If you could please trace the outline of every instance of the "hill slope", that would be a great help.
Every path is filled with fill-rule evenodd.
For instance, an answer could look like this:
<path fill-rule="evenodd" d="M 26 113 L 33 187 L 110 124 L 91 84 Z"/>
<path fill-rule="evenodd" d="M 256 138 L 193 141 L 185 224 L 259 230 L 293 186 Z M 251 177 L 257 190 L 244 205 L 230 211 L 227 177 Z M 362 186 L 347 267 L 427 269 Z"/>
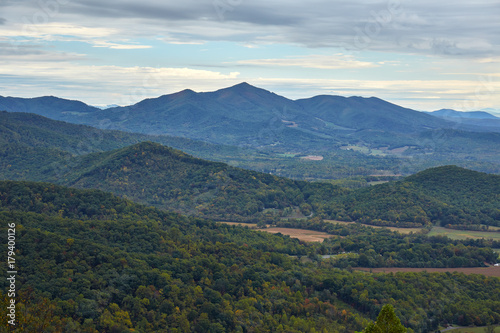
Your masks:
<path fill-rule="evenodd" d="M 495 181 L 489 181 L 490 186 L 481 186 L 474 192 L 466 194 L 454 193 L 460 188 L 451 186 L 438 192 L 410 181 L 383 185 L 350 193 L 337 187 L 326 184 L 301 182 L 231 167 L 225 164 L 201 160 L 158 144 L 144 143 L 109 152 L 104 150 L 121 147 L 150 138 L 187 147 L 211 156 L 232 155 L 230 147 L 221 147 L 179 138 L 150 136 L 113 131 L 103 131 L 85 126 L 53 121 L 36 115 L 0 112 L 1 123 L 0 128 L 0 177 L 4 179 L 23 179 L 54 182 L 78 187 L 103 189 L 144 203 L 193 215 L 225 220 L 274 221 L 280 217 L 311 215 L 342 220 L 352 220 L 378 224 L 416 226 L 434 223 L 443 224 L 498 224 L 498 210 L 493 209 L 499 198 L 488 194 L 499 192 Z M 450 171 L 449 177 L 458 185 L 460 179 L 471 184 L 477 183 L 473 172 L 469 172 L 466 178 L 458 168 Z M 478 151 L 491 144 L 491 134 L 484 133 L 484 145 L 477 147 Z M 465 141 L 469 132 L 461 132 Z M 102 151 L 96 154 L 84 155 L 93 151 Z M 448 179 L 440 179 L 440 183 L 446 184 Z"/>
<path fill-rule="evenodd" d="M 110 152 L 89 155 L 79 158 L 75 166 L 57 181 L 70 186 L 85 188 L 97 188 L 108 191 L 145 203 L 190 214 L 218 219 L 231 220 L 251 219 L 256 221 L 266 217 L 270 219 L 277 218 L 284 209 L 302 206 L 303 213 L 310 215 L 310 206 L 305 203 L 315 196 L 322 195 L 334 196 L 347 192 L 338 187 L 327 184 L 315 184 L 278 177 L 272 175 L 231 167 L 226 164 L 197 159 L 177 150 L 149 142 L 145 142 Z M 276 209 L 274 215 L 269 209 Z"/>
<path fill-rule="evenodd" d="M 101 111 L 100 109 L 90 106 L 82 102 L 59 98 L 52 96 L 48 96 L 33 98 L 27 98 L 5 97 L 0 96 L 0 110 L 7 111 L 16 112 L 33 113 L 57 120 L 67 121 L 80 124 L 85 122 L 83 119 L 90 114 Z M 79 121 L 80 117 L 83 120 Z"/>
<path fill-rule="evenodd" d="M 54 120 L 30 113 L 0 111 L 0 179 L 27 180 L 48 180 L 50 175 L 49 169 L 60 169 L 65 165 L 74 165 L 73 157 L 90 153 L 107 151 L 146 141 L 158 142 L 190 153 L 201 157 L 229 161 L 240 161 L 245 157 L 250 160 L 260 158 L 258 152 L 247 149 L 222 145 L 214 145 L 204 142 L 177 137 L 165 136 L 156 136 L 110 130 L 104 130 L 84 125 L 78 125 Z M 45 170 L 44 175 L 39 171 Z"/>
<path fill-rule="evenodd" d="M 403 323 L 418 333 L 436 330 L 440 322 L 455 322 L 461 325 L 500 323 L 497 294 L 490 291 L 500 289 L 500 280 L 479 275 L 410 273 L 386 274 L 369 274 L 336 269 L 330 261 L 302 264 L 288 255 L 313 255 L 324 247 L 304 244 L 292 239 L 223 225 L 148 208 L 100 191 L 70 189 L 46 183 L 0 182 L 0 219 L 5 222 L 0 227 L 2 233 L 7 234 L 7 224 L 16 229 L 16 302 L 18 327 L 24 331 L 119 332 L 134 330 L 144 332 L 237 332 L 248 331 L 269 332 L 360 331 L 366 324 L 365 316 L 376 316 L 382 304 L 392 303 Z M 368 241 L 374 239 L 376 248 L 390 246 L 391 234 L 381 230 L 370 236 L 337 238 L 338 246 L 361 248 L 360 261 L 381 258 Z M 464 253 L 487 252 L 486 250 L 437 240 L 431 244 L 421 244 L 414 248 L 417 256 L 445 249 L 456 249 Z M 0 304 L 4 313 L 10 299 L 0 290 Z M 9 281 L 1 279 L 0 289 L 7 290 Z M 403 246 L 412 246 L 399 236 L 395 239 Z M 411 249 L 397 254 L 409 256 Z M 7 254 L 7 245 L 3 242 L 2 249 Z"/>
<path fill-rule="evenodd" d="M 342 200 L 346 208 L 347 214 L 353 220 L 380 225 L 416 226 L 418 225 L 433 224 L 460 226 L 467 228 L 477 227 L 481 224 L 500 226 L 500 176 L 477 172 L 453 166 L 445 166 L 426 170 L 408 177 L 401 181 L 379 185 L 353 192 Z"/>

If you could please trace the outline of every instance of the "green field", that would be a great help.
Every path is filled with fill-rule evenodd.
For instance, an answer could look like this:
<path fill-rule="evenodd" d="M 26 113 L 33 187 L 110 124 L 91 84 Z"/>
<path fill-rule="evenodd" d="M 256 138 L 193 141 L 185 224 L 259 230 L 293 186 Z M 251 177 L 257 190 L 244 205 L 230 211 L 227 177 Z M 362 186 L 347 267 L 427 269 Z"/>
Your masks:
<path fill-rule="evenodd" d="M 375 228 L 384 228 L 388 229 L 392 231 L 396 231 L 402 234 L 408 234 L 412 232 L 415 233 L 420 232 L 424 229 L 422 228 L 408 228 L 392 227 L 388 227 L 376 226 L 367 224 L 357 223 L 357 224 L 368 227 Z M 356 223 L 357 222 L 349 222 L 333 220 L 325 220 L 327 219 L 323 220 L 326 222 L 339 224 L 343 224 L 348 225 Z"/>
<path fill-rule="evenodd" d="M 447 236 L 452 239 L 463 240 L 468 238 L 479 239 L 483 238 L 488 239 L 500 240 L 500 232 L 485 232 L 477 231 L 463 230 L 459 230 L 449 229 L 441 227 L 433 227 L 427 236 Z"/>

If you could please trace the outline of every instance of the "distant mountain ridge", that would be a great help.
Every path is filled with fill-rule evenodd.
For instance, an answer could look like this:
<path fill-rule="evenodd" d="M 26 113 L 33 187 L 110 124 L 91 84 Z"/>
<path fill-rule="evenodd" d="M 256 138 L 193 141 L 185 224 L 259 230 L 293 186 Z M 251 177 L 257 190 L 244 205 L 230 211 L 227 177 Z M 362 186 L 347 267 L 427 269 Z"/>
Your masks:
<path fill-rule="evenodd" d="M 399 106 L 377 98 L 347 97 L 323 95 L 305 99 L 292 100 L 246 83 L 241 84 L 211 92 L 198 92 L 188 89 L 175 93 L 147 99 L 130 106 L 108 108 L 103 110 L 78 102 L 49 97 L 22 99 L 0 97 L 0 109 L 12 112 L 30 112 L 71 123 L 88 125 L 102 129 L 118 130 L 146 135 L 168 135 L 220 145 L 264 150 L 271 156 L 284 155 L 327 155 L 334 151 L 349 150 L 372 156 L 405 157 L 432 160 L 430 166 L 454 164 L 476 168 L 475 161 L 479 161 L 481 170 L 496 170 L 500 162 L 500 119 L 474 119 L 451 117 L 439 117 Z"/>
<path fill-rule="evenodd" d="M 346 135 L 353 136 L 353 132 L 362 130 L 391 131 L 399 136 L 430 129 L 453 127 L 453 123 L 409 109 L 375 98 L 328 96 L 319 96 L 294 101 L 246 83 L 241 83 L 235 86 L 211 92 L 197 93 L 189 89 L 176 93 L 147 99 L 131 106 L 110 108 L 101 110 L 79 102 L 57 99 L 52 97 L 33 99 L 20 99 L 0 97 L 0 109 L 12 112 L 30 112 L 43 115 L 53 119 L 94 126 L 99 128 L 116 129 L 146 134 L 164 134 L 187 137 L 217 143 L 256 146 L 272 144 L 293 145 L 299 139 L 306 144 L 321 142 L 325 143 L 329 142 L 346 141 Z"/>
<path fill-rule="evenodd" d="M 426 112 L 428 113 L 435 116 L 449 118 L 459 118 L 480 119 L 500 119 L 500 118 L 497 117 L 487 112 L 483 111 L 463 111 L 463 112 L 450 109 L 441 109 L 439 110 L 430 112 Z"/>
<path fill-rule="evenodd" d="M 5 97 L 0 96 L 0 111 L 5 111 L 31 113 L 41 115 L 52 119 L 66 121 L 79 124 L 86 123 L 83 121 L 78 121 L 81 116 L 100 111 L 100 109 L 88 105 L 80 101 L 70 100 L 60 98 L 52 96 L 48 96 L 32 98 L 27 98 Z"/>

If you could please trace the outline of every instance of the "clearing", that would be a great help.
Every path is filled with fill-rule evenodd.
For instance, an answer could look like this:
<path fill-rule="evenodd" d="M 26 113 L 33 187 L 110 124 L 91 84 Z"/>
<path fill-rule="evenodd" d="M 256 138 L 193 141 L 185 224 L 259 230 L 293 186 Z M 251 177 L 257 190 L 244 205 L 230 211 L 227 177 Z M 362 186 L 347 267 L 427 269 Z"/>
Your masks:
<path fill-rule="evenodd" d="M 237 222 L 229 222 L 219 221 L 216 223 L 220 223 L 229 225 L 233 225 L 242 226 L 242 227 L 246 226 L 250 228 L 257 228 L 257 224 L 253 223 Z"/>
<path fill-rule="evenodd" d="M 422 228 L 410 228 L 390 227 L 375 226 L 373 225 L 363 224 L 355 222 L 349 222 L 333 220 L 323 220 L 326 222 L 339 224 L 343 224 L 347 225 L 356 223 L 356 224 L 368 227 L 377 228 L 386 228 L 392 231 L 396 231 L 402 234 L 408 234 L 412 232 L 415 233 L 419 232 L 424 229 Z"/>
<path fill-rule="evenodd" d="M 437 235 L 450 237 L 450 239 L 461 240 L 468 239 L 466 238 L 479 239 L 483 238 L 486 239 L 491 239 L 495 240 L 500 241 L 500 232 L 489 232 L 466 230 L 461 230 L 449 229 L 441 227 L 433 227 L 427 236 L 437 236 Z"/>
<path fill-rule="evenodd" d="M 325 238 L 336 237 L 324 232 L 315 231 L 302 229 L 289 228 L 271 227 L 273 228 L 257 229 L 260 231 L 276 234 L 276 233 L 280 233 L 284 235 L 288 235 L 293 238 L 296 238 L 303 241 L 310 242 L 323 242 Z"/>

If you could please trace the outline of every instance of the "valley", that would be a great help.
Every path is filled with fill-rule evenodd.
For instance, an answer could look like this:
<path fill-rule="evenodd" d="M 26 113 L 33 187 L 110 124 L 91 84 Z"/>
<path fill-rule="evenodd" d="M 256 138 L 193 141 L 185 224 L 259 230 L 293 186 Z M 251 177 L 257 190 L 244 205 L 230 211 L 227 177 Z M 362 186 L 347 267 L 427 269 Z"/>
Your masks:
<path fill-rule="evenodd" d="M 19 306 L 38 317 L 48 313 L 40 322 L 21 319 L 26 331 L 39 331 L 41 325 L 63 332 L 63 327 L 82 332 L 134 331 L 215 332 L 274 331 L 277 327 L 286 332 L 359 331 L 380 311 L 381 305 L 392 302 L 402 323 L 415 332 L 433 331 L 450 323 L 461 325 L 491 325 L 500 323 L 498 266 L 500 243 L 500 181 L 496 161 L 499 140 L 494 132 L 473 132 L 445 120 L 399 107 L 377 99 L 321 97 L 294 101 L 245 84 L 210 93 L 183 92 L 141 102 L 128 108 L 119 107 L 98 111 L 81 103 L 50 98 L 29 100 L 2 99 L 3 106 L 16 107 L 18 112 L 0 112 L 0 220 L 17 227 L 16 262 L 19 266 Z M 272 103 L 284 103 L 287 114 L 273 118 L 285 127 L 251 136 L 257 127 L 266 129 Z M 152 127 L 135 121 L 153 111 L 167 114 L 172 124 L 159 122 Z M 227 132 L 220 135 L 216 120 L 202 114 L 209 111 L 226 117 Z M 193 137 L 199 120 L 207 130 Z M 245 112 L 231 113 L 237 101 Z M 306 117 L 304 107 L 314 111 L 315 118 Z M 361 125 L 353 122 L 363 114 L 366 118 Z M 442 140 L 437 146 L 422 139 Z M 191 123 L 192 129 L 180 126 L 180 121 Z M 23 111 L 35 111 L 58 121 Z M 248 133 L 235 129 L 248 126 Z M 0 302 L 7 300 L 0 290 Z"/>

